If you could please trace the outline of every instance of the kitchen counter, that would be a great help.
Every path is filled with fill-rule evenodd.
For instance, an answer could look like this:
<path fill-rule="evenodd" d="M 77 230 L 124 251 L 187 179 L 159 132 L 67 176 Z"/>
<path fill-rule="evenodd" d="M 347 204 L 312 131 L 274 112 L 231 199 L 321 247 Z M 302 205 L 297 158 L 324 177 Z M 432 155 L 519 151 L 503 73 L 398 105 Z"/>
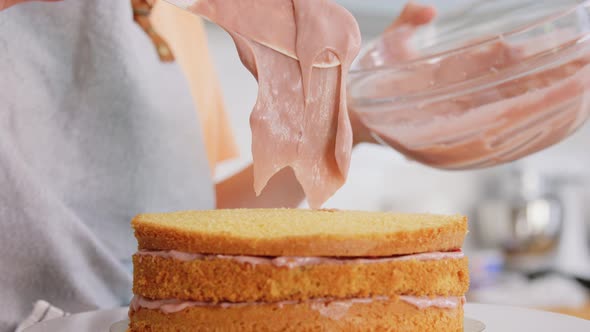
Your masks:
<path fill-rule="evenodd" d="M 590 320 L 590 302 L 585 305 L 585 306 L 578 308 L 549 308 L 543 309 L 543 310 L 564 314 L 569 315 L 588 320 Z"/>

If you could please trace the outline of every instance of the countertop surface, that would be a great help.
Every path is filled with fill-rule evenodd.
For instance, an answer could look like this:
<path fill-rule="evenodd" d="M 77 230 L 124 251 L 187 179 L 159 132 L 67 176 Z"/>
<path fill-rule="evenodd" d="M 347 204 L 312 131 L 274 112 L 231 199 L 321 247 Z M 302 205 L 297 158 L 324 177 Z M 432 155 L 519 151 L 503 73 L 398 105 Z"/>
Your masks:
<path fill-rule="evenodd" d="M 588 320 L 590 320 L 590 302 L 585 305 L 585 306 L 577 308 L 544 308 L 543 310 L 559 313 L 569 315 Z"/>

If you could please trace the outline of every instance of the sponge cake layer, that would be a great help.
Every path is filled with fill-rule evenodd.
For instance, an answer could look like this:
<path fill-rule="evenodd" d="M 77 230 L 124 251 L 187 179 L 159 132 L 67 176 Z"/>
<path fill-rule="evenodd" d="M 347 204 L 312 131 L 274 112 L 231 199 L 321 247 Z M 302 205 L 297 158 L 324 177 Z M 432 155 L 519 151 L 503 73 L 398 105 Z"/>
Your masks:
<path fill-rule="evenodd" d="M 184 260 L 148 253 L 135 254 L 133 258 L 134 268 L 133 290 L 135 294 L 154 299 L 164 299 L 171 298 L 188 300 L 217 302 L 224 301 L 234 302 L 296 300 L 326 297 L 340 298 L 369 297 L 376 295 L 418 295 L 461 296 L 467 291 L 469 284 L 467 259 L 459 252 L 453 253 L 440 253 L 441 259 L 422 260 L 420 255 L 408 256 L 412 259 L 361 259 L 328 260 L 324 263 L 291 267 L 274 265 L 265 261 L 253 264 L 245 262 L 243 256 L 238 259 L 203 258 L 191 260 Z"/>
<path fill-rule="evenodd" d="M 420 308 L 409 302 L 404 301 L 399 297 L 384 300 L 363 299 L 325 302 L 310 301 L 298 303 L 243 305 L 233 305 L 228 307 L 216 306 L 180 306 L 181 311 L 165 312 L 157 308 L 136 307 L 129 310 L 131 332 L 140 331 L 177 332 L 190 331 L 356 331 L 422 331 L 453 332 L 463 331 L 463 301 L 456 299 L 452 301 L 457 305 L 450 307 L 431 306 Z"/>
<path fill-rule="evenodd" d="M 139 245 L 139 249 L 156 250 L 174 250 L 191 253 L 266 256 L 327 256 L 340 257 L 387 256 L 436 251 L 448 251 L 461 247 L 467 232 L 467 219 L 463 216 L 447 216 L 423 214 L 403 214 L 351 211 L 317 211 L 297 209 L 241 209 L 233 210 L 190 211 L 170 213 L 138 215 L 132 222 Z"/>

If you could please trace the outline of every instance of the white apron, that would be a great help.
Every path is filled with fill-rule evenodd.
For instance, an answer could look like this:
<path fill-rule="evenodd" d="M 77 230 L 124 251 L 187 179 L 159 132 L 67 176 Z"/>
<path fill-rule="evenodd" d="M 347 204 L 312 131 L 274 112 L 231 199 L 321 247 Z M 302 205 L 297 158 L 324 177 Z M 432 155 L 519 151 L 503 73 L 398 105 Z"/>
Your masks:
<path fill-rule="evenodd" d="M 137 246 L 128 222 L 139 212 L 213 208 L 214 194 L 197 115 L 186 81 L 176 63 L 160 63 L 151 41 L 132 19 L 132 12 L 129 0 L 67 0 L 59 3 L 25 3 L 0 12 L 0 305 L 0 331 L 9 331 L 31 311 L 34 300 L 43 299 L 69 312 L 125 305 L 131 296 L 130 256 Z"/>

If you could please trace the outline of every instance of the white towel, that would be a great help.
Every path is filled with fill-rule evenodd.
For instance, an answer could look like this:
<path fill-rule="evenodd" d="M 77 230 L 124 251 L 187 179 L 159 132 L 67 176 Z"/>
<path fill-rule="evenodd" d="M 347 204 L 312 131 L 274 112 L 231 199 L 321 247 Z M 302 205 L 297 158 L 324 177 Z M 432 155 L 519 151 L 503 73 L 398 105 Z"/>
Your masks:
<path fill-rule="evenodd" d="M 38 300 L 34 305 L 33 311 L 31 313 L 21 324 L 19 324 L 15 332 L 22 332 L 26 329 L 38 323 L 56 318 L 60 318 L 69 315 L 69 314 L 58 308 L 43 300 Z"/>

